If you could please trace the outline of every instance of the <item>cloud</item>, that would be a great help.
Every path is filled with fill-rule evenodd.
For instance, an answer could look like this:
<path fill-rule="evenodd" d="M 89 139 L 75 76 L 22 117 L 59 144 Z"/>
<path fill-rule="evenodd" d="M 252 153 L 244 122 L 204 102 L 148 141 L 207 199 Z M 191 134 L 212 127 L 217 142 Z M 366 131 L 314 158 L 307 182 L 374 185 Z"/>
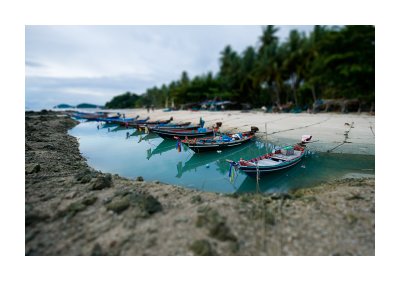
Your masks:
<path fill-rule="evenodd" d="M 108 101 L 114 96 L 129 91 L 140 94 L 142 88 L 148 88 L 154 86 L 153 81 L 146 81 L 128 76 L 108 77 L 86 78 L 66 78 L 44 77 L 31 77 L 27 76 L 25 80 L 25 87 L 26 107 L 31 108 L 50 108 L 55 105 L 61 103 L 69 103 L 73 105 L 84 102 L 92 103 L 100 105 L 104 105 Z"/>
<path fill-rule="evenodd" d="M 215 73 L 218 71 L 220 53 L 225 46 L 230 44 L 234 50 L 240 53 L 249 45 L 255 46 L 261 33 L 261 26 L 26 26 L 26 104 L 35 104 L 44 106 L 55 102 L 55 104 L 69 100 L 80 103 L 82 98 L 87 102 L 104 102 L 125 91 L 133 91 L 140 94 L 150 87 L 157 86 L 179 79 L 183 70 L 187 71 L 191 77 L 211 71 Z M 287 35 L 292 27 L 285 26 L 277 33 L 281 38 Z M 312 27 L 298 27 L 302 30 L 311 30 Z"/>
<path fill-rule="evenodd" d="M 39 67 L 43 67 L 44 65 L 40 63 L 32 61 L 25 61 L 25 66 L 28 67 L 36 68 Z"/>

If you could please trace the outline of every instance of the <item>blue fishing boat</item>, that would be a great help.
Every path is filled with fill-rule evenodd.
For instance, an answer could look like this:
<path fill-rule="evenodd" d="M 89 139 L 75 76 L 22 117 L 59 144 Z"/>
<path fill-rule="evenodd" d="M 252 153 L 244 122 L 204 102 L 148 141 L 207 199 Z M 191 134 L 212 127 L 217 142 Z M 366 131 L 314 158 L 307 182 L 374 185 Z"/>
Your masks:
<path fill-rule="evenodd" d="M 98 118 L 97 121 L 102 122 L 104 122 L 110 124 L 125 125 L 125 123 L 132 122 L 133 122 L 139 118 L 139 115 L 135 116 L 137 117 L 129 118 L 112 117 L 102 118 Z"/>
<path fill-rule="evenodd" d="M 215 136 L 206 137 L 191 139 L 188 138 L 180 141 L 185 145 L 192 150 L 197 153 L 204 152 L 213 151 L 236 147 L 246 143 L 250 141 L 255 137 L 255 133 L 258 131 L 258 127 L 251 127 L 251 131 L 234 133 L 222 134 Z"/>
<path fill-rule="evenodd" d="M 147 129 L 151 132 L 153 128 L 180 128 L 187 127 L 192 123 L 190 122 L 181 122 L 179 123 L 169 123 L 151 124 L 142 124 L 138 125 L 139 128 L 144 129 L 147 127 Z M 197 125 L 191 125 L 194 127 Z M 199 126 L 195 127 L 198 128 Z"/>

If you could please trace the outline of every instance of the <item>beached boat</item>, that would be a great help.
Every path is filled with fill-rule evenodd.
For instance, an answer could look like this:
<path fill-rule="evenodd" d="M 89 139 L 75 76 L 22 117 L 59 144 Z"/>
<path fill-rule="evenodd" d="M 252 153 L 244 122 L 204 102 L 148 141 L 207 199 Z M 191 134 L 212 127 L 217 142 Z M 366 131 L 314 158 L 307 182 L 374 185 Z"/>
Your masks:
<path fill-rule="evenodd" d="M 165 120 L 163 120 L 147 121 L 151 118 L 147 117 L 146 119 L 136 120 L 135 120 L 131 122 L 126 122 L 124 125 L 127 127 L 133 127 L 138 129 L 140 128 L 144 128 L 144 125 L 157 125 L 170 123 L 173 119 L 173 117 L 170 117 L 172 118 Z"/>
<path fill-rule="evenodd" d="M 203 128 L 191 129 L 183 128 L 185 129 L 179 128 L 161 128 L 153 129 L 153 132 L 158 134 L 161 137 L 165 139 L 173 139 L 180 138 L 178 139 L 193 138 L 199 138 L 204 137 L 215 134 L 217 131 L 218 133 L 219 128 L 222 124 L 221 122 L 217 122 L 215 126 L 212 127 L 214 128 Z"/>
<path fill-rule="evenodd" d="M 140 124 L 144 124 L 151 118 L 149 117 L 142 119 L 138 119 L 128 122 L 123 123 L 125 124 L 121 124 L 126 127 L 131 127 L 138 128 L 136 127 Z"/>
<path fill-rule="evenodd" d="M 138 124 L 139 126 L 142 125 L 154 126 L 155 125 L 162 125 L 170 123 L 173 119 L 173 117 L 170 117 L 170 119 L 162 120 L 151 121 L 147 121 L 142 124 Z"/>
<path fill-rule="evenodd" d="M 146 126 L 149 130 L 151 132 L 153 128 L 183 128 L 190 127 L 188 126 L 192 123 L 190 122 L 183 122 L 181 123 L 170 123 L 152 124 L 140 124 L 138 127 L 142 129 L 145 129 Z M 198 127 L 200 126 L 194 125 L 190 126 L 193 127 L 199 128 Z"/>
<path fill-rule="evenodd" d="M 122 125 L 122 126 L 129 122 L 133 122 L 139 118 L 139 115 L 135 116 L 137 117 L 129 118 L 112 117 L 104 118 L 97 118 L 99 119 L 96 121 L 102 122 L 106 122 L 104 123 L 111 124 Z"/>
<path fill-rule="evenodd" d="M 192 150 L 197 153 L 211 151 L 222 150 L 228 148 L 236 147 L 246 143 L 253 139 L 255 137 L 255 133 L 259 130 L 257 127 L 251 127 L 251 131 L 227 134 L 222 134 L 218 136 L 203 137 L 201 138 L 187 139 L 180 141 Z"/>
<path fill-rule="evenodd" d="M 226 160 L 231 163 L 230 171 L 230 175 L 233 168 L 238 169 L 244 172 L 249 175 L 253 176 L 260 175 L 289 168 L 297 164 L 301 161 L 305 154 L 305 147 L 304 142 L 294 145 L 276 149 L 271 153 L 266 154 L 249 160 L 245 160 L 241 159 L 237 162 L 229 160 Z"/>
<path fill-rule="evenodd" d="M 181 139 L 188 138 L 197 138 L 204 137 L 208 135 L 212 135 L 215 131 L 212 129 L 204 128 L 190 129 L 184 128 L 186 129 L 178 128 L 159 128 L 151 130 L 157 134 L 161 137 L 165 139 L 173 139 L 177 137 Z"/>
<path fill-rule="evenodd" d="M 191 122 L 170 123 L 165 124 L 151 125 L 145 125 L 149 130 L 151 132 L 155 129 L 173 129 L 192 130 L 196 130 L 199 128 L 203 128 L 205 123 L 205 121 L 200 116 L 199 124 L 195 125 L 191 125 Z"/>

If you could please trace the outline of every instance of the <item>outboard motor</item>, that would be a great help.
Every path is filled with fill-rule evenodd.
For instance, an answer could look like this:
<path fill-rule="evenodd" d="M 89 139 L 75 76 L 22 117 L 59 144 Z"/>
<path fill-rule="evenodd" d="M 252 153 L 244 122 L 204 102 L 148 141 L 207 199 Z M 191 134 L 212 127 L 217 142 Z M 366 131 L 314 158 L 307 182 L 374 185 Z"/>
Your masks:
<path fill-rule="evenodd" d="M 302 143 L 306 143 L 311 141 L 312 137 L 311 135 L 303 135 L 301 138 Z"/>
<path fill-rule="evenodd" d="M 251 126 L 251 132 L 254 133 L 258 132 L 259 130 L 259 128 L 254 126 Z"/>

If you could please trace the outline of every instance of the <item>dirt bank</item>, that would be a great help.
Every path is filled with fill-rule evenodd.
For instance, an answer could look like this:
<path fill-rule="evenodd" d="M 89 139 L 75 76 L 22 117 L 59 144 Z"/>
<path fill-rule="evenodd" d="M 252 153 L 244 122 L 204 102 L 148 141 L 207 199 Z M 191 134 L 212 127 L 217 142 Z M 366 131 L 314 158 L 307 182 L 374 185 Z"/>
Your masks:
<path fill-rule="evenodd" d="M 25 125 L 25 255 L 375 255 L 375 179 L 347 179 L 329 183 L 311 189 L 299 190 L 291 194 L 253 195 L 225 195 L 201 192 L 156 182 L 145 182 L 138 178 L 135 182 L 115 175 L 104 174 L 90 168 L 79 152 L 79 144 L 75 138 L 67 135 L 67 130 L 75 125 L 75 121 L 51 112 L 32 113 L 27 111 Z"/>

